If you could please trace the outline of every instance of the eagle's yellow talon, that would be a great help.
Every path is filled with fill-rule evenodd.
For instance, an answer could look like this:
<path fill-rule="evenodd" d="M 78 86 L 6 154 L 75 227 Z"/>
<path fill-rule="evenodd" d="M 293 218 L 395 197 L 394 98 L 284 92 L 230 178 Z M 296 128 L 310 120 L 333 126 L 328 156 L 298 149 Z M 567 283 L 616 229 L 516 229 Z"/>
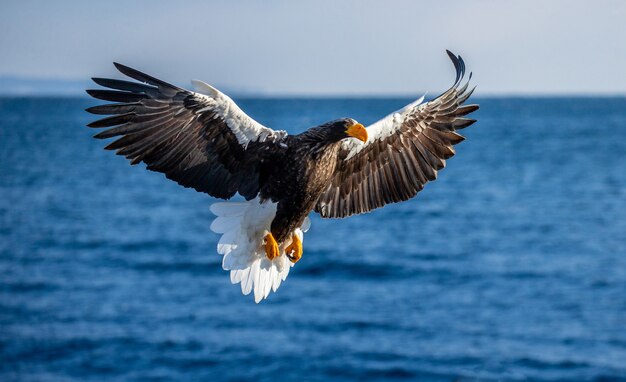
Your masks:
<path fill-rule="evenodd" d="M 278 245 L 276 241 L 271 233 L 269 233 L 265 235 L 264 239 L 264 243 L 266 255 L 269 260 L 272 260 L 280 255 Z"/>
<path fill-rule="evenodd" d="M 302 242 L 298 236 L 294 234 L 292 237 L 292 241 L 290 245 L 284 250 L 287 256 L 292 263 L 295 263 L 301 259 L 303 252 Z"/>

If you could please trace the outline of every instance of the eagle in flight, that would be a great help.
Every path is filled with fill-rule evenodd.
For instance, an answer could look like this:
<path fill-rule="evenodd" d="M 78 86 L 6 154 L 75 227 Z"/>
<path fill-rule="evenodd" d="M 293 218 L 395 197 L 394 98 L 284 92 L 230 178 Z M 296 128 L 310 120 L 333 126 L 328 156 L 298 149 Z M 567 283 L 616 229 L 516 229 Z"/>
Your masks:
<path fill-rule="evenodd" d="M 210 228 L 221 236 L 216 250 L 223 256 L 223 269 L 229 270 L 232 284 L 240 283 L 243 295 L 253 292 L 257 303 L 276 290 L 303 253 L 303 234 L 310 227 L 309 214 L 313 210 L 325 218 L 342 218 L 367 212 L 388 204 L 407 200 L 415 196 L 427 182 L 436 179 L 437 173 L 455 153 L 453 146 L 465 138 L 456 132 L 477 121 L 464 116 L 478 109 L 478 105 L 464 105 L 474 89 L 468 90 L 469 78 L 464 84 L 465 65 L 461 57 L 447 52 L 456 70 L 456 79 L 452 87 L 431 101 L 424 103 L 423 97 L 367 127 L 350 118 L 334 120 L 293 135 L 264 126 L 245 114 L 227 95 L 202 81 L 192 81 L 196 92 L 178 87 L 121 64 L 114 63 L 119 72 L 137 81 L 93 78 L 93 82 L 109 89 L 86 90 L 94 98 L 114 102 L 86 109 L 90 113 L 109 116 L 90 123 L 89 128 L 106 128 L 94 137 L 100 139 L 117 138 L 105 147 L 127 158 L 132 165 L 144 162 L 149 170 L 160 172 L 180 184 L 221 199 L 229 199 L 239 193 L 245 201 L 220 202 L 212 205 L 210 210 L 217 216 Z"/>

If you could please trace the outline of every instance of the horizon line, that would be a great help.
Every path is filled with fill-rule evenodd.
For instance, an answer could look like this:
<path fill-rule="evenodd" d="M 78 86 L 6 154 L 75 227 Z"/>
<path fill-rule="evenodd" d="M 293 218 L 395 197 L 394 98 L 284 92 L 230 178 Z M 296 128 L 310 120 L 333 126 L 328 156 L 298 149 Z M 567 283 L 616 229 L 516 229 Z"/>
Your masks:
<path fill-rule="evenodd" d="M 425 93 L 365 93 L 361 94 L 351 93 L 257 93 L 231 92 L 227 94 L 231 97 L 242 99 L 298 99 L 418 99 Z M 626 92 L 573 92 L 569 93 L 561 92 L 514 92 L 492 93 L 474 94 L 472 98 L 489 99 L 524 98 L 626 98 Z M 77 99 L 94 99 L 86 93 L 73 91 L 69 92 L 5 92 L 0 90 L 0 98 L 54 98 Z M 424 99 L 428 100 L 430 99 L 427 95 Z"/>
<path fill-rule="evenodd" d="M 99 88 L 97 84 L 92 83 L 91 78 L 84 79 L 44 77 L 31 77 L 0 74 L 0 84 L 4 83 L 4 89 L 0 89 L 0 97 L 82 97 L 86 89 Z M 412 98 L 416 99 L 424 95 L 438 95 L 441 91 L 419 91 L 385 92 L 367 91 L 363 92 L 339 91 L 288 92 L 254 89 L 244 89 L 223 84 L 215 86 L 228 96 L 240 98 L 306 98 L 310 99 L 323 98 Z M 482 91 L 478 83 L 474 97 L 487 98 L 514 98 L 537 97 L 555 98 L 562 97 L 626 97 L 626 90 L 621 91 L 603 90 L 582 90 L 570 91 L 548 90 L 532 91 L 528 90 L 514 91 L 509 90 L 497 91 L 490 90 Z M 190 85 L 175 84 L 181 87 L 193 91 Z"/>

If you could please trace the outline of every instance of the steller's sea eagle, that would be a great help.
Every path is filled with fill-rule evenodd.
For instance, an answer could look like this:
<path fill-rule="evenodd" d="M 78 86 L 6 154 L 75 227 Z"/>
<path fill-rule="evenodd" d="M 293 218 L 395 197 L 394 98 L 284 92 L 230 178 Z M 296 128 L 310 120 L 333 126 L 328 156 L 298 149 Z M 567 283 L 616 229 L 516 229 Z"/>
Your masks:
<path fill-rule="evenodd" d="M 210 209 L 217 217 L 210 226 L 213 231 L 222 235 L 217 246 L 217 252 L 223 256 L 223 269 L 229 270 L 232 284 L 240 283 L 244 295 L 254 291 L 255 301 L 259 302 L 277 289 L 287 276 L 290 268 L 303 256 L 303 233 L 311 226 L 307 215 L 313 210 L 325 218 L 343 218 L 414 197 L 428 181 L 436 179 L 437 173 L 455 153 L 453 146 L 465 139 L 455 131 L 473 124 L 476 120 L 463 117 L 478 109 L 478 105 L 464 105 L 474 89 L 468 90 L 469 80 L 462 85 L 465 69 L 462 58 L 447 51 L 456 69 L 456 79 L 452 87 L 431 101 L 423 103 L 423 97 L 367 127 L 350 118 L 338 119 L 293 135 L 263 126 L 244 113 L 227 95 L 202 81 L 192 81 L 197 93 L 175 86 L 123 65 L 114 63 L 120 72 L 138 82 L 93 77 L 95 83 L 114 90 L 86 90 L 92 97 L 113 103 L 87 108 L 90 113 L 109 116 L 88 124 L 94 128 L 108 128 L 94 136 L 100 139 L 119 137 L 105 148 L 125 157 L 133 164 L 144 162 L 149 170 L 161 172 L 181 185 L 223 199 L 229 199 L 238 193 L 246 199 L 242 202 L 222 202 L 213 204 Z"/>

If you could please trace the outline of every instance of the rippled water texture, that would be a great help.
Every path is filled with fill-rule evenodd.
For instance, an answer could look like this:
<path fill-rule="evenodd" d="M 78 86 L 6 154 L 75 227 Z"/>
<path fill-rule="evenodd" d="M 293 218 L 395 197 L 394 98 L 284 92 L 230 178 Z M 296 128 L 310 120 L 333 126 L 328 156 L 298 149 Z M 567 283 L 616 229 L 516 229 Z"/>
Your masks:
<path fill-rule="evenodd" d="M 207 207 L 215 200 L 180 186 L 102 150 L 104 143 L 91 138 L 94 132 L 83 126 L 92 118 L 82 110 L 93 103 L 86 99 L 0 99 L 0 380 L 256 380 L 348 380 L 546 380 L 626 380 L 626 98 L 585 99 L 480 99 L 479 122 L 464 132 L 467 138 L 436 182 L 428 185 L 416 199 L 345 220 L 323 220 L 314 215 L 312 228 L 306 236 L 304 256 L 277 293 L 259 305 L 230 283 L 215 251 L 217 236 L 208 230 L 213 217 Z M 293 132 L 345 115 L 367 124 L 410 101 L 401 99 L 267 100 L 241 99 L 240 105 L 263 124 Z"/>

